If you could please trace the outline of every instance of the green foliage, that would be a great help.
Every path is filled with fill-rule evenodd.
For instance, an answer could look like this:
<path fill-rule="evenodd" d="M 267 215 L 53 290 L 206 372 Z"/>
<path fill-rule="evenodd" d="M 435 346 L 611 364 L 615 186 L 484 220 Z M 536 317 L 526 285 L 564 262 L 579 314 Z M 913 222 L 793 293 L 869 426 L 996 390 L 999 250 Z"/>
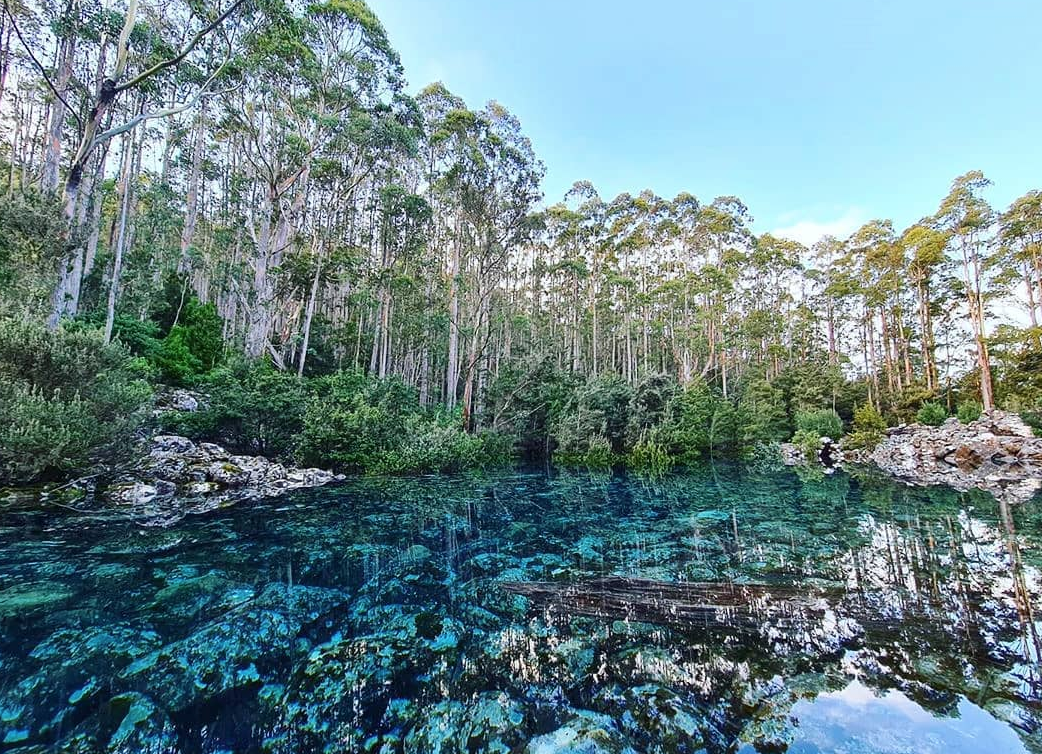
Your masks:
<path fill-rule="evenodd" d="M 672 403 L 680 391 L 676 379 L 668 375 L 651 375 L 643 379 L 635 386 L 630 403 L 627 422 L 627 434 L 629 442 L 634 447 L 645 438 L 649 430 L 663 422 Z"/>
<path fill-rule="evenodd" d="M 925 402 L 919 409 L 916 414 L 916 419 L 919 423 L 932 426 L 938 426 L 944 422 L 948 417 L 948 413 L 945 407 L 941 404 L 934 402 Z"/>
<path fill-rule="evenodd" d="M 23 316 L 38 316 L 46 310 L 55 263 L 65 249 L 63 216 L 59 204 L 53 198 L 32 192 L 0 195 L 0 312 L 11 312 Z"/>
<path fill-rule="evenodd" d="M 626 457 L 626 463 L 630 468 L 658 473 L 668 470 L 674 464 L 675 460 L 664 445 L 650 437 L 640 438 Z"/>
<path fill-rule="evenodd" d="M 668 406 L 667 413 L 660 433 L 669 453 L 680 463 L 692 463 L 706 454 L 711 449 L 711 431 L 713 419 L 720 399 L 714 395 L 705 381 L 697 378 L 684 389 L 674 394 Z"/>
<path fill-rule="evenodd" d="M 844 439 L 844 446 L 853 449 L 872 449 L 881 441 L 887 424 L 879 412 L 871 403 L 867 403 L 855 410 L 853 425 L 854 431 Z"/>
<path fill-rule="evenodd" d="M 818 438 L 827 437 L 837 441 L 843 434 L 843 422 L 839 415 L 831 409 L 822 409 L 820 410 L 812 410 L 798 411 L 795 416 L 795 421 L 797 428 L 797 433 L 814 434 Z"/>
<path fill-rule="evenodd" d="M 428 415 L 419 406 L 416 391 L 397 378 L 374 379 L 357 372 L 342 372 L 314 380 L 296 449 L 297 460 L 302 464 L 331 467 L 339 471 L 372 473 L 447 472 L 502 463 L 512 455 L 510 437 L 497 433 L 469 434 L 462 429 L 460 417 L 454 414 Z"/>
<path fill-rule="evenodd" d="M 805 457 L 809 460 L 816 459 L 821 449 L 821 438 L 823 435 L 812 429 L 807 429 L 801 428 L 796 431 L 793 436 L 791 442 L 799 448 Z"/>
<path fill-rule="evenodd" d="M 959 403 L 957 410 L 957 417 L 961 423 L 966 424 L 978 420 L 982 412 L 982 407 L 980 403 L 975 401 L 964 401 Z"/>
<path fill-rule="evenodd" d="M 309 400 L 296 450 L 298 461 L 306 465 L 329 466 L 341 471 L 353 472 L 384 464 L 393 468 L 402 465 L 387 460 L 387 456 L 401 450 L 411 415 L 418 413 L 418 401 L 414 390 L 397 379 L 371 380 L 356 372 L 344 372 L 319 380 L 318 394 Z"/>
<path fill-rule="evenodd" d="M 165 338 L 158 345 L 152 357 L 152 361 L 160 371 L 165 382 L 176 385 L 183 385 L 189 382 L 204 369 L 202 361 L 193 354 L 189 345 L 189 334 L 185 327 L 179 325 L 172 328 Z"/>
<path fill-rule="evenodd" d="M 163 418 L 167 429 L 196 439 L 227 444 L 237 450 L 271 456 L 286 456 L 293 450 L 297 436 L 302 429 L 307 395 L 305 383 L 293 375 L 278 371 L 266 363 L 237 363 L 215 370 L 200 383 L 200 387 L 209 397 L 207 404 L 195 412 L 173 412 Z"/>
<path fill-rule="evenodd" d="M 576 391 L 563 411 L 554 428 L 555 458 L 559 452 L 561 458 L 576 458 L 601 460 L 603 453 L 601 441 L 608 445 L 608 456 L 623 454 L 626 450 L 626 436 L 629 419 L 629 411 L 634 389 L 617 374 L 592 379 Z"/>
<path fill-rule="evenodd" d="M 365 471 L 376 473 L 432 472 L 453 472 L 467 469 L 487 467 L 507 462 L 511 456 L 511 442 L 508 437 L 492 433 L 470 434 L 463 431 L 458 425 L 429 420 L 414 414 L 407 420 L 405 433 L 398 447 L 379 453 L 375 457 L 363 459 Z"/>
<path fill-rule="evenodd" d="M 530 458 L 544 458 L 550 455 L 550 446 L 553 429 L 559 422 L 576 389 L 576 380 L 572 375 L 557 368 L 552 359 L 537 359 L 532 366 L 520 360 L 503 366 L 488 391 L 488 402 L 493 430 L 512 435 L 522 456 Z"/>
<path fill-rule="evenodd" d="M 59 478 L 98 463 L 110 463 L 120 460 L 130 444 L 133 433 L 146 415 L 151 391 L 127 351 L 118 345 L 104 345 L 99 332 L 79 330 L 52 332 L 23 322 L 0 320 L 0 483 L 28 483 Z"/>
<path fill-rule="evenodd" d="M 792 428 L 787 415 L 784 394 L 780 389 L 772 385 L 766 379 L 758 378 L 751 381 L 746 387 L 739 402 L 739 406 L 742 423 L 741 432 L 743 444 L 750 445 L 760 442 L 780 442 L 786 440 L 792 434 Z"/>

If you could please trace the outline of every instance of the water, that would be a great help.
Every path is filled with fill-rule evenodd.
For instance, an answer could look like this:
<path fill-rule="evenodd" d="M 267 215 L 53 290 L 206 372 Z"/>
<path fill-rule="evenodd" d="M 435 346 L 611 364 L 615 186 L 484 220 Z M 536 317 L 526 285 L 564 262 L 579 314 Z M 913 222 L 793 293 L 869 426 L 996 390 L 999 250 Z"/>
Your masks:
<path fill-rule="evenodd" d="M 719 465 L 653 480 L 615 474 L 508 472 L 489 476 L 350 481 L 346 485 L 170 519 L 141 520 L 9 502 L 0 504 L 0 751 L 127 752 L 613 752 L 1042 752 L 1042 673 L 1039 665 L 1042 546 L 1042 500 L 1010 508 L 983 494 L 903 488 L 879 478 L 759 472 Z"/>

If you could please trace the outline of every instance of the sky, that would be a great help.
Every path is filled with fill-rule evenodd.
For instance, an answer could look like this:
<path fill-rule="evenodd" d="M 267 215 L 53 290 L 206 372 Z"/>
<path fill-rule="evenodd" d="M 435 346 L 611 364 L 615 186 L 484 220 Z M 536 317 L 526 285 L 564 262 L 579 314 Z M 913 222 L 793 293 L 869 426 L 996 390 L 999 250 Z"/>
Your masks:
<path fill-rule="evenodd" d="M 439 80 L 475 109 L 494 99 L 516 114 L 546 169 L 544 188 L 548 204 L 559 200 L 575 180 L 590 180 L 604 198 L 648 188 L 667 198 L 686 190 L 707 203 L 717 196 L 736 195 L 750 208 L 756 232 L 775 232 L 810 244 L 824 233 L 845 236 L 870 219 L 891 218 L 899 230 L 934 212 L 956 176 L 978 168 L 994 183 L 985 196 L 1000 210 L 1026 191 L 1042 187 L 1042 0 L 643 0 L 369 0 L 402 58 L 411 93 Z"/>

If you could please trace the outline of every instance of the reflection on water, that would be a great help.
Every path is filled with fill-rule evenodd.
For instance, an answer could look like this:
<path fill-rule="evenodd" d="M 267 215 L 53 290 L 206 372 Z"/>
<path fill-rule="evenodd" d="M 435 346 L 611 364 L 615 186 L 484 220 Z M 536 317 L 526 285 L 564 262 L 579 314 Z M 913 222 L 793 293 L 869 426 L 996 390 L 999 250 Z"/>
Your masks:
<path fill-rule="evenodd" d="M 1026 753 L 1027 749 L 1010 728 L 1000 725 L 984 710 L 964 698 L 959 702 L 956 715 L 938 716 L 930 713 L 900 691 L 875 692 L 856 680 L 840 691 L 823 693 L 811 701 L 801 700 L 794 705 L 792 715 L 799 723 L 794 742 L 787 750 L 792 754 L 811 754 L 819 752 L 877 752 L 881 754 L 903 754 L 908 751 L 920 754 L 960 754 L 984 751 L 1014 754 Z M 742 754 L 750 754 L 756 749 L 747 745 Z"/>
<path fill-rule="evenodd" d="M 1042 752 L 1039 598 L 1042 593 L 1042 506 L 1038 500 L 1012 508 L 979 493 L 904 488 L 880 478 L 761 472 L 719 465 L 654 479 L 608 474 L 517 472 L 490 476 L 351 481 L 343 486 L 169 520 L 122 520 L 101 512 L 33 509 L 17 503 L 0 504 L 0 751 L 305 752 L 817 752 Z"/>

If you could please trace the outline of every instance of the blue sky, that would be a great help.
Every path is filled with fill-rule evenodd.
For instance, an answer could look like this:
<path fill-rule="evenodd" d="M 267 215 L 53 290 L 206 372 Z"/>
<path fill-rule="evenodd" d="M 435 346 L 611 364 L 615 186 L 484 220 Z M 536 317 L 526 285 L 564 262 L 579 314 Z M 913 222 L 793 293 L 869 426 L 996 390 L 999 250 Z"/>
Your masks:
<path fill-rule="evenodd" d="M 719 195 L 737 195 L 751 208 L 757 231 L 779 230 L 808 241 L 825 230 L 845 234 L 872 217 L 889 217 L 902 227 L 935 210 L 954 176 L 979 168 L 995 183 L 987 197 L 1000 208 L 1031 188 L 1042 188 L 1042 2 L 1038 0 L 689 0 L 630 2 L 603 0 L 369 0 L 402 57 L 412 92 L 437 79 L 475 108 L 494 98 L 516 114 L 548 170 L 544 186 L 548 201 L 557 201 L 575 180 L 592 180 L 604 197 L 649 188 L 668 198 L 687 190 L 706 202 Z"/>

